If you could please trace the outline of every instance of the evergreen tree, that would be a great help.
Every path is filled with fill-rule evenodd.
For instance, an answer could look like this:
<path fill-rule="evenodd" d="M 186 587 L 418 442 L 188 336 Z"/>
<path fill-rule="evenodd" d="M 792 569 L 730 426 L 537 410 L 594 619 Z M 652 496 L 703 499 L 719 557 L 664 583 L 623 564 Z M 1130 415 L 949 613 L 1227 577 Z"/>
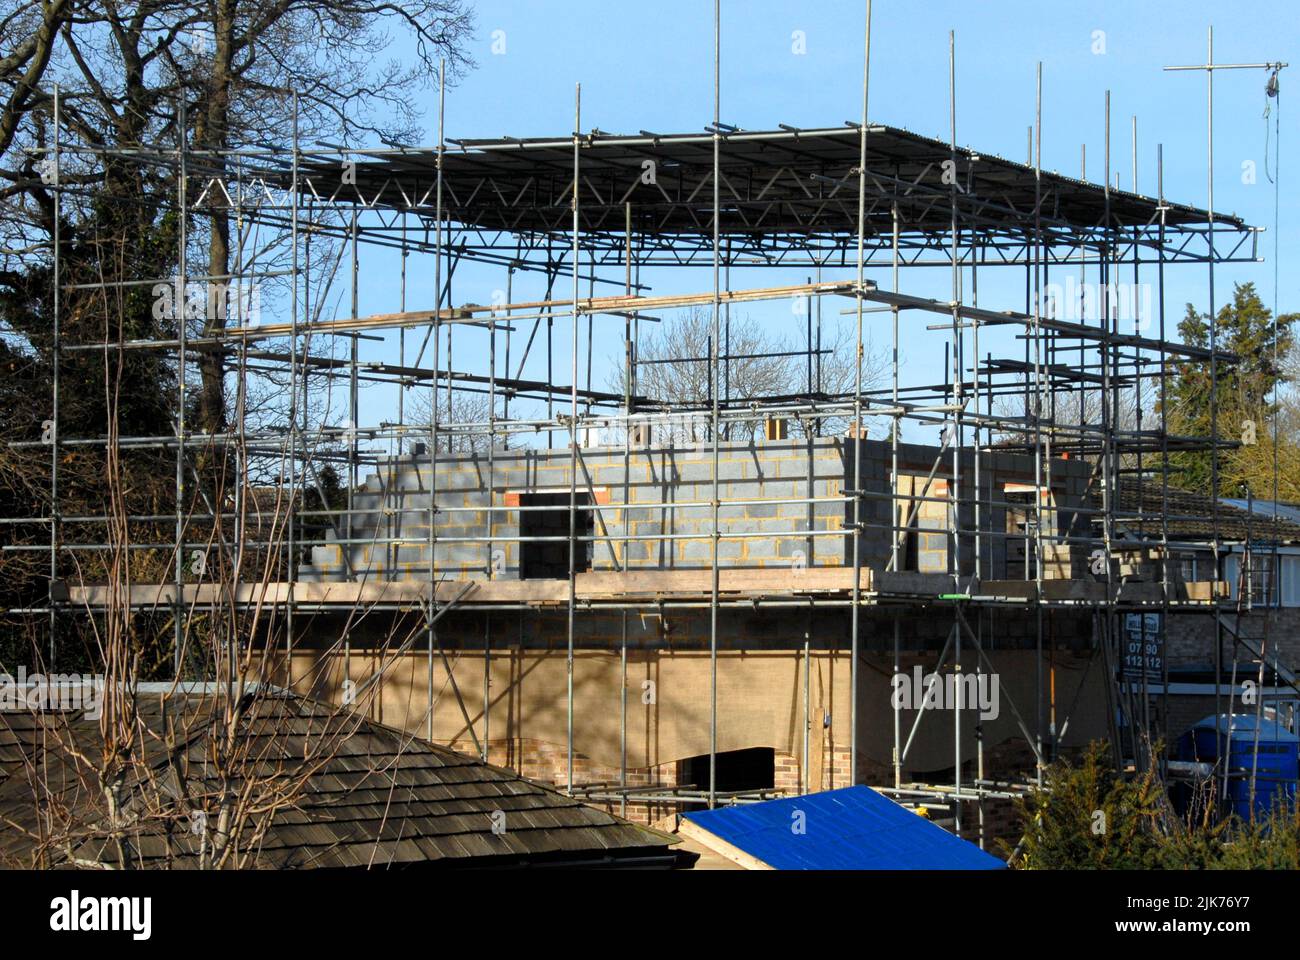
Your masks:
<path fill-rule="evenodd" d="M 1272 311 L 1265 306 L 1252 283 L 1235 284 L 1232 301 L 1217 311 L 1215 349 L 1237 355 L 1239 363 L 1218 362 L 1213 370 L 1208 360 L 1184 360 L 1176 363 L 1168 388 L 1167 424 L 1170 435 L 1240 444 L 1237 449 L 1219 451 L 1219 495 L 1237 496 L 1242 484 L 1248 484 L 1258 497 L 1272 496 L 1272 468 L 1273 420 L 1279 413 L 1273 390 L 1286 379 L 1282 363 L 1294 345 L 1293 326 L 1300 314 L 1279 315 L 1275 326 Z M 1183 488 L 1208 493 L 1212 487 L 1212 455 L 1210 450 L 1190 450 L 1170 454 L 1170 482 Z M 1211 346 L 1210 316 L 1189 303 L 1178 331 L 1184 344 L 1207 349 Z M 1293 438 L 1281 435 L 1278 443 L 1294 447 Z M 1267 447 L 1269 456 L 1259 457 L 1257 447 Z"/>

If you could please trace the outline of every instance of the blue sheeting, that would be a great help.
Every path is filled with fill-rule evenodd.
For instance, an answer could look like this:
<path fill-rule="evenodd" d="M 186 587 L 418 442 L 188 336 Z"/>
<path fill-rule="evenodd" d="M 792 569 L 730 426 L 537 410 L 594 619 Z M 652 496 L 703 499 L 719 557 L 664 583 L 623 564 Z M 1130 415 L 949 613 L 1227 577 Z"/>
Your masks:
<path fill-rule="evenodd" d="M 1295 523 L 1300 523 L 1300 506 L 1267 500 L 1256 499 L 1252 500 L 1220 497 L 1220 501 L 1244 511 L 1249 511 L 1256 515 L 1272 519 L 1275 511 L 1279 518 Z M 1265 535 L 1262 530 L 1260 536 Z"/>
<path fill-rule="evenodd" d="M 1180 738 L 1178 745 L 1179 760 L 1217 763 L 1221 775 L 1226 769 L 1230 774 L 1227 791 L 1234 812 L 1245 821 L 1257 816 L 1267 817 L 1276 803 L 1295 803 L 1300 775 L 1300 737 L 1275 720 L 1262 718 L 1257 734 L 1255 717 L 1249 713 L 1205 717 Z M 1175 793 L 1176 803 L 1184 807 L 1190 800 L 1190 793 Z"/>
<path fill-rule="evenodd" d="M 776 869 L 1004 869 L 1004 862 L 867 787 L 857 786 L 808 795 L 687 813 L 684 819 Z M 795 832 L 801 822 L 805 832 Z"/>

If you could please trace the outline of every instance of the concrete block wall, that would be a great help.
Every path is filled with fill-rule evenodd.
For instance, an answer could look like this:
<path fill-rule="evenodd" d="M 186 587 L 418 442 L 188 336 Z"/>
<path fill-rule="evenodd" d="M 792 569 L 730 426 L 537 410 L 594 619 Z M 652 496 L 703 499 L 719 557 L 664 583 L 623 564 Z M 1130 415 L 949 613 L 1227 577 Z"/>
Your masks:
<path fill-rule="evenodd" d="M 520 577 L 521 494 L 546 493 L 569 495 L 572 459 L 570 450 L 521 448 L 468 454 L 410 455 L 385 460 L 352 495 L 351 509 L 338 518 L 326 544 L 314 546 L 299 575 L 305 581 L 428 579 L 432 553 L 434 577 L 514 579 Z M 719 563 L 729 568 L 851 565 L 853 502 L 839 501 L 861 473 L 862 564 L 883 571 L 894 539 L 893 462 L 888 441 L 829 438 L 720 443 L 719 453 Z M 588 447 L 578 450 L 577 490 L 594 505 L 592 533 L 613 538 L 586 546 L 590 570 L 708 569 L 711 556 L 713 456 L 708 443 L 689 447 L 649 447 L 625 455 L 621 447 Z M 952 453 L 925 445 L 899 444 L 899 490 L 920 493 L 937 456 L 941 461 L 926 497 L 946 497 L 952 476 Z M 987 451 L 981 458 L 979 499 L 998 499 L 1002 481 L 1032 478 L 1033 457 Z M 941 529 L 926 535 L 923 551 L 931 567 L 945 568 L 954 539 L 946 530 L 948 507 L 925 503 L 921 524 Z M 1084 465 L 1061 460 L 1054 479 L 1059 503 L 1082 492 Z M 980 544 L 986 578 L 996 578 L 1005 548 L 1002 538 L 983 537 Z M 959 462 L 963 499 L 975 486 L 974 455 L 964 450 Z M 963 572 L 974 572 L 974 536 L 959 536 Z M 958 520 L 964 530 L 975 528 L 975 507 L 963 503 Z M 981 508 L 982 529 L 997 529 L 997 508 Z M 430 545 L 431 491 L 435 491 L 434 544 Z"/>
<path fill-rule="evenodd" d="M 1007 576 L 1007 539 L 994 535 L 975 537 L 974 529 L 994 533 L 1005 530 L 1007 509 L 990 503 L 1005 500 L 1004 484 L 1032 482 L 1036 474 L 1034 456 L 991 450 L 982 451 L 977 472 L 974 450 L 962 450 L 957 458 L 959 491 L 958 529 L 968 532 L 952 537 L 948 506 L 930 500 L 950 496 L 954 473 L 952 451 L 924 444 L 898 444 L 898 494 L 925 499 L 911 501 L 912 525 L 917 527 L 913 561 L 922 572 L 948 572 L 947 552 L 958 547 L 961 574 L 974 574 L 977 545 L 984 579 L 999 579 Z M 856 469 L 860 469 L 864 492 L 861 511 L 865 525 L 860 540 L 863 564 L 880 571 L 889 563 L 893 541 L 899 534 L 889 526 L 900 526 L 909 513 L 908 500 L 898 500 L 898 522 L 891 525 L 893 456 L 889 442 L 861 440 L 860 468 L 855 468 L 854 440 L 844 441 L 845 487 L 851 490 Z M 1053 498 L 1063 529 L 1080 531 L 1077 509 L 1082 503 L 1090 468 L 1080 461 L 1054 457 L 1051 462 Z M 1048 559 L 1047 577 L 1081 577 L 1087 565 L 1086 551 L 1079 547 L 1047 544 L 1044 549 Z M 1044 530 L 1049 529 L 1052 514 L 1045 514 Z M 851 524 L 852 504 L 846 506 L 846 517 Z M 927 491 L 925 479 L 935 470 Z M 982 504 L 977 508 L 971 502 L 972 496 Z"/>
<path fill-rule="evenodd" d="M 340 517 L 330 543 L 312 548 L 311 561 L 299 571 L 302 580 L 426 579 L 430 569 L 430 489 L 436 489 L 434 576 L 519 578 L 520 560 L 520 494 L 545 493 L 569 495 L 572 457 L 567 449 L 516 449 L 487 453 L 440 455 L 435 466 L 427 456 L 388 459 L 353 495 L 352 510 Z M 723 566 L 840 566 L 846 561 L 845 537 L 832 534 L 845 528 L 843 503 L 794 503 L 781 501 L 841 497 L 843 490 L 843 453 L 837 437 L 805 440 L 721 444 L 719 462 L 719 560 Z M 593 534 L 615 538 L 588 546 L 591 570 L 708 569 L 711 558 L 713 467 L 708 445 L 692 448 L 653 448 L 634 451 L 626 459 L 621 448 L 580 448 L 576 489 L 594 505 Z"/>

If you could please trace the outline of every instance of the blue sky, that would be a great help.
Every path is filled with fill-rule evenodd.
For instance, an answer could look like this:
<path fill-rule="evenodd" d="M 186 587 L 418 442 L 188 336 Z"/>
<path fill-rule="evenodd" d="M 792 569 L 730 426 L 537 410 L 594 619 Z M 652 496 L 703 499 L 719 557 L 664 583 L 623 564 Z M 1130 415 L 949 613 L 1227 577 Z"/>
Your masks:
<path fill-rule="evenodd" d="M 1216 62 L 1289 61 L 1297 65 L 1281 74 L 1282 99 L 1288 99 L 1291 76 L 1300 76 L 1295 7 L 1282 1 L 1235 6 L 1204 2 L 912 2 L 877 0 L 873 11 L 870 119 L 945 138 L 948 130 L 948 30 L 956 31 L 957 141 L 991 154 L 1025 159 L 1027 128 L 1033 121 L 1036 65 L 1043 62 L 1043 165 L 1078 176 L 1081 144 L 1087 144 L 1088 179 L 1101 179 L 1105 91 L 1112 97 L 1112 168 L 1131 189 L 1131 115 L 1138 118 L 1138 192 L 1154 194 L 1156 144 L 1164 145 L 1166 196 L 1203 207 L 1207 200 L 1205 74 L 1162 72 L 1163 65 L 1205 62 L 1207 26 L 1214 24 Z M 712 119 L 712 4 L 708 2 L 613 3 L 495 0 L 477 3 L 476 36 L 469 51 L 478 63 L 447 94 L 446 131 L 453 138 L 568 134 L 572 128 L 574 83 L 583 83 L 583 128 L 617 133 L 698 131 Z M 812 4 L 730 0 L 722 5 L 722 119 L 745 128 L 837 126 L 860 115 L 863 2 Z M 1215 207 L 1267 228 L 1259 249 L 1271 262 L 1219 269 L 1220 301 L 1236 280 L 1254 280 L 1267 303 L 1273 302 L 1274 187 L 1265 176 L 1265 71 L 1219 71 L 1215 83 Z M 1300 309 L 1295 282 L 1297 223 L 1289 154 L 1295 128 L 1282 113 L 1281 310 Z M 382 255 L 363 263 L 361 310 L 373 312 L 395 308 L 393 262 Z M 504 271 L 470 266 L 458 270 L 452 301 L 484 303 L 504 284 Z M 1168 318 L 1172 327 L 1188 298 L 1205 305 L 1205 268 L 1186 266 L 1169 272 Z M 1023 308 L 1023 272 L 1014 277 L 980 279 L 981 306 Z M 658 293 L 706 289 L 712 281 L 707 271 L 662 271 L 646 277 Z M 929 366 L 942 340 L 927 339 L 917 318 L 903 338 L 904 364 Z M 944 296 L 946 271 L 904 272 L 906 292 Z M 432 265 L 413 258 L 408 303 L 415 307 L 432 294 Z M 619 352 L 614 324 L 607 322 L 608 336 L 597 334 L 594 386 L 605 383 L 605 359 Z M 391 390 L 368 391 L 362 421 L 390 418 Z M 477 334 L 459 333 L 457 368 L 484 362 Z M 799 271 L 743 274 L 736 286 L 799 282 Z M 787 305 L 753 310 L 763 322 L 789 325 Z M 436 137 L 436 91 L 428 92 L 428 141 Z M 516 278 L 515 299 L 537 295 L 527 279 Z M 1243 183 L 1243 162 L 1256 165 L 1256 183 Z M 806 53 L 794 52 L 794 31 L 803 31 Z M 874 338 L 880 347 L 889 340 L 883 326 Z"/>

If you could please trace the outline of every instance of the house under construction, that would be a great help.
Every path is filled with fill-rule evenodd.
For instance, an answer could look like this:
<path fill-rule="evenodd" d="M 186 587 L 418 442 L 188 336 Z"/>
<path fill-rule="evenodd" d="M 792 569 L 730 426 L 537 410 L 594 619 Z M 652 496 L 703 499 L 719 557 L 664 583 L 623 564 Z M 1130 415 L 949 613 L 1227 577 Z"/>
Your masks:
<path fill-rule="evenodd" d="M 233 313 L 221 331 L 171 340 L 61 344 L 66 351 L 158 351 L 184 367 L 219 355 L 232 386 L 273 373 L 289 401 L 282 423 L 209 434 L 179 424 L 176 437 L 152 439 L 177 457 L 175 540 L 149 546 L 169 558 L 171 576 L 129 586 L 131 609 L 169 613 L 178 633 L 217 605 L 284 627 L 278 682 L 371 712 L 373 718 L 647 820 L 687 808 L 866 783 L 936 812 L 964 836 L 983 841 L 1051 759 L 1100 738 L 1126 763 L 1159 763 L 1151 744 L 1170 734 L 1168 631 L 1183 622 L 1210 639 L 1216 705 L 1245 631 L 1224 563 L 1242 543 L 1181 513 L 1164 472 L 1171 453 L 1219 449 L 1209 438 L 1169 434 L 1161 402 L 1179 362 L 1226 370 L 1238 358 L 1167 336 L 1165 274 L 1257 259 L 1259 231 L 1237 218 L 1116 186 L 1108 142 L 1099 183 L 1042 170 L 1037 145 L 1023 164 L 960 146 L 943 140 L 868 121 L 865 77 L 861 121 L 830 129 L 739 130 L 715 119 L 701 134 L 580 132 L 545 139 L 449 140 L 427 149 L 342 150 L 300 143 L 291 156 L 249 151 L 219 169 L 181 144 L 156 159 L 183 166 L 191 186 L 178 199 L 196 217 L 219 196 L 237 222 L 280 234 L 292 294 L 257 322 Z M 808 376 L 779 396 L 732 395 L 731 311 L 771 301 L 800 303 Z M 673 358 L 708 367 L 708 401 L 679 404 L 640 393 L 642 331 L 692 307 L 709 313 L 709 355 Z M 73 573 L 75 518 L 54 518 L 49 549 L 55 585 L 41 618 L 93 617 L 122 597 Z M 272 581 L 222 583 L 192 557 L 212 548 L 212 528 L 281 557 Z M 547 295 L 484 305 L 456 301 L 456 268 L 471 262 L 499 271 L 506 292 L 525 274 L 543 278 Z M 324 319 L 306 252 L 312 243 L 350 257 L 352 315 Z M 194 505 L 190 458 L 221 447 L 246 471 L 230 501 Z M 821 333 L 827 315 L 853 324 L 857 373 L 847 388 L 823 384 Z M 622 392 L 592 385 L 593 328 L 622 338 Z M 277 460 L 283 525 L 250 521 L 268 485 L 251 474 L 256 458 Z M 400 285 L 400 311 L 359 316 L 356 289 Z M 1241 653 L 1268 668 L 1276 701 L 1291 698 L 1287 651 Z M 1111 293 L 1121 283 L 1155 291 L 1147 314 L 1124 316 Z M 866 344 L 886 344 L 892 358 L 882 382 L 861 375 Z M 979 286 L 1010 274 L 1024 291 L 1014 302 L 988 303 Z M 909 277 L 950 276 L 949 296 L 909 294 Z M 1065 280 L 1104 295 L 1065 305 L 1046 296 Z M 434 278 L 432 302 L 414 303 L 406 283 L 419 270 Z M 317 480 L 324 463 L 344 477 L 342 501 L 331 501 Z M 111 441 L 58 434 L 56 404 L 52 471 L 67 446 Z M 401 273 L 371 274 L 365 257 L 396 252 Z M 455 397 L 482 399 L 482 419 L 465 420 Z M 809 274 L 805 283 L 763 281 L 771 270 Z M 229 281 L 257 281 L 259 265 L 251 257 Z M 313 348 L 342 342 L 343 357 Z"/>

